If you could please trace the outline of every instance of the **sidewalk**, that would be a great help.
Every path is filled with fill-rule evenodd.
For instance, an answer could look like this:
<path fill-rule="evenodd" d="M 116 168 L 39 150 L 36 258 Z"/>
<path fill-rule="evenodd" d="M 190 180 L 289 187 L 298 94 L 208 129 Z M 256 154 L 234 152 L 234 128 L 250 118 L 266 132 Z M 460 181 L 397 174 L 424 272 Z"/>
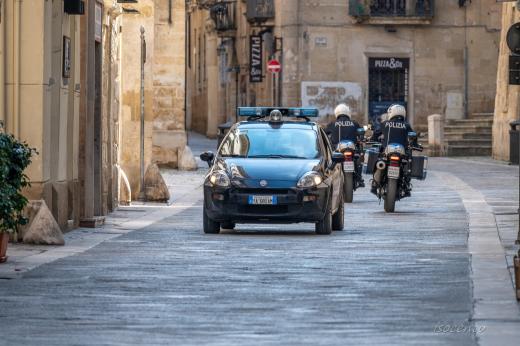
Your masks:
<path fill-rule="evenodd" d="M 472 321 L 477 329 L 486 330 L 477 337 L 479 345 L 516 345 L 520 339 L 520 304 L 516 301 L 514 280 L 513 257 L 518 251 L 518 247 L 515 243 L 518 233 L 518 201 L 519 187 L 518 166 L 511 166 L 485 158 L 432 158 L 431 165 L 433 173 L 443 179 L 444 183 L 459 194 L 467 213 L 469 227 L 468 250 L 471 260 L 471 278 L 473 285 L 473 308 Z"/>

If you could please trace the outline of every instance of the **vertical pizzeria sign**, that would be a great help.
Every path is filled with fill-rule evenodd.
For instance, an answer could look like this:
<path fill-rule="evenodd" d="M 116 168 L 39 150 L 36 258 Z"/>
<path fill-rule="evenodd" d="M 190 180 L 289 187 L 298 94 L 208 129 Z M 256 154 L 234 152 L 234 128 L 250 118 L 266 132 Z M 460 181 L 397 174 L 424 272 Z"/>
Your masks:
<path fill-rule="evenodd" d="M 250 83 L 261 83 L 263 80 L 263 66 L 262 37 L 259 35 L 251 35 L 250 38 Z"/>

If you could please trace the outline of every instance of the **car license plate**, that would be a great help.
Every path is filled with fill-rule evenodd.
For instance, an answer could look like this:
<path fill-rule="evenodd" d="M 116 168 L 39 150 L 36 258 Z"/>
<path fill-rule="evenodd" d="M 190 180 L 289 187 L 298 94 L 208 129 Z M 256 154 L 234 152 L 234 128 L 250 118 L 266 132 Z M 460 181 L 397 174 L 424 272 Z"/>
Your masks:
<path fill-rule="evenodd" d="M 354 172 L 354 162 L 352 161 L 345 161 L 347 162 L 343 162 L 343 171 L 346 172 Z"/>
<path fill-rule="evenodd" d="M 249 197 L 249 201 L 248 201 L 250 205 L 276 205 L 277 203 L 277 196 L 260 196 L 250 195 Z"/>
<path fill-rule="evenodd" d="M 388 169 L 388 174 L 387 172 L 388 178 L 394 179 L 398 179 L 400 174 L 400 167 L 389 166 Z"/>

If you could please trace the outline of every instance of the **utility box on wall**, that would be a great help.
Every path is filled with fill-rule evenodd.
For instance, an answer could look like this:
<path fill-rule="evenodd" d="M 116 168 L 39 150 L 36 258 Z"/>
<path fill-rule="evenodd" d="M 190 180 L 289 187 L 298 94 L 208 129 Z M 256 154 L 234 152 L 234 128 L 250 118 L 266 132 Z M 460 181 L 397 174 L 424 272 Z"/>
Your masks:
<path fill-rule="evenodd" d="M 266 21 L 275 17 L 275 13 L 274 0 L 247 0 L 247 17 L 248 21 L 253 22 L 259 22 Z"/>

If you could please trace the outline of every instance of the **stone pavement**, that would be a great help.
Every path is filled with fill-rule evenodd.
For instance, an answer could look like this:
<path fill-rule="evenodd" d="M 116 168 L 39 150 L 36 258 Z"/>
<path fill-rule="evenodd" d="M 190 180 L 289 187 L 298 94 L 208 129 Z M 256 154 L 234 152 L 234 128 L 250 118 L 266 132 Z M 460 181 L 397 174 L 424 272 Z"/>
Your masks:
<path fill-rule="evenodd" d="M 239 225 L 236 231 L 225 231 L 220 235 L 204 235 L 201 230 L 201 184 L 204 172 L 163 172 L 172 193 L 171 206 L 139 205 L 123 208 L 109 217 L 106 227 L 98 230 L 77 230 L 66 235 L 68 243 L 65 247 L 45 251 L 46 261 L 40 263 L 37 255 L 28 256 L 35 264 L 13 276 L 4 276 L 0 265 L 0 345 L 241 345 L 246 344 L 349 345 L 518 345 L 520 326 L 518 305 L 513 299 L 513 288 L 505 257 L 516 248 L 510 242 L 517 220 L 510 212 L 517 207 L 518 169 L 480 160 L 432 159 L 432 173 L 425 182 L 415 182 L 413 197 L 397 203 L 397 214 L 387 215 L 377 200 L 364 189 L 355 193 L 355 202 L 346 209 L 346 230 L 329 236 L 316 236 L 311 225 Z M 493 234 L 493 214 L 497 219 L 495 230 Z"/>

